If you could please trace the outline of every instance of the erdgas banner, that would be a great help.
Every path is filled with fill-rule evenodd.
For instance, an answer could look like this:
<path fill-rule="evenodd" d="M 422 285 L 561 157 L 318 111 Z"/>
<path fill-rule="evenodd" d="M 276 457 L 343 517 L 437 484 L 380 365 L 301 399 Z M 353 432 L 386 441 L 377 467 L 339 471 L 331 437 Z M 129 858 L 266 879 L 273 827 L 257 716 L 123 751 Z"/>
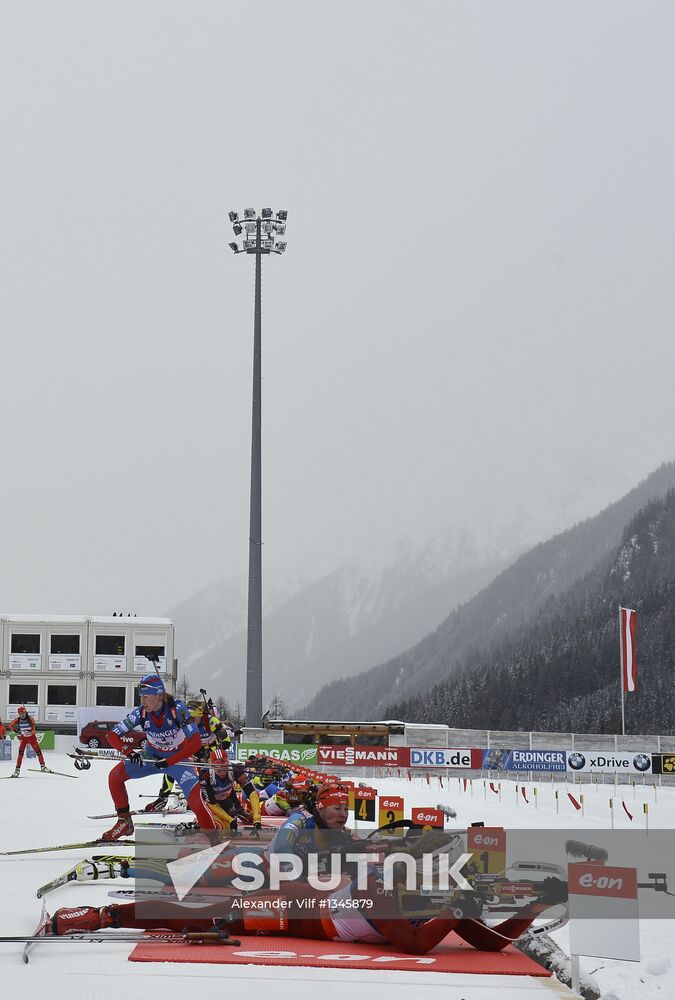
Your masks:
<path fill-rule="evenodd" d="M 304 766 L 310 766 L 317 763 L 317 746 L 305 744 L 238 743 L 237 757 L 238 761 L 246 761 L 251 754 L 259 754 L 291 764 L 298 764 Z"/>

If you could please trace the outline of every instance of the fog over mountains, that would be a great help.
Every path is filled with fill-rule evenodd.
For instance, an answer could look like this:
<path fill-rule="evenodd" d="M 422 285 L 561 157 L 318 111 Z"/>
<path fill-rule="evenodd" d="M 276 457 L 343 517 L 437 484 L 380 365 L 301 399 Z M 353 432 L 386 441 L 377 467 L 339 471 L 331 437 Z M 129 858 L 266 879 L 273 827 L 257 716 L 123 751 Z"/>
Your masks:
<path fill-rule="evenodd" d="M 397 717 L 495 728 L 521 725 L 537 728 L 573 722 L 566 704 L 582 697 L 588 725 L 616 724 L 607 698 L 604 717 L 594 696 L 618 684 L 617 610 L 620 601 L 635 607 L 649 601 L 654 620 L 668 615 L 665 580 L 675 578 L 675 562 L 670 555 L 675 546 L 674 516 L 675 462 L 662 466 L 646 480 L 604 511 L 526 552 L 471 600 L 451 613 L 433 632 L 407 651 L 367 672 L 325 686 L 302 712 L 311 718 Z M 594 628 L 605 636 L 604 656 L 598 662 L 597 649 L 600 639 Z M 657 648 L 656 626 L 652 623 L 652 646 Z M 666 716 L 672 707 L 672 683 L 667 703 Z M 641 576 L 630 570 L 634 563 L 640 566 Z M 673 673 L 669 658 L 662 667 Z M 639 542 L 640 533 L 652 540 Z M 574 645 L 571 637 L 584 637 Z"/>
<path fill-rule="evenodd" d="M 527 497 L 516 509 L 487 491 L 482 511 L 446 513 L 445 528 L 434 531 L 420 523 L 417 532 L 393 543 L 381 512 L 375 511 L 358 523 L 338 526 L 332 537 L 276 567 L 266 559 L 264 567 L 264 693 L 266 705 L 278 693 L 292 713 L 311 701 L 320 688 L 390 661 L 434 631 L 452 611 L 479 593 L 515 559 L 563 526 L 572 523 L 579 510 L 605 501 L 612 479 L 606 470 L 593 476 L 592 469 L 584 481 L 571 483 L 568 492 L 527 508 Z M 245 701 L 247 586 L 244 576 L 233 576 L 204 588 L 166 613 L 175 621 L 180 675 L 186 675 L 193 687 L 205 686 L 213 695 L 222 694 L 232 706 Z M 325 711 L 332 713 L 338 708 L 327 705 Z"/>

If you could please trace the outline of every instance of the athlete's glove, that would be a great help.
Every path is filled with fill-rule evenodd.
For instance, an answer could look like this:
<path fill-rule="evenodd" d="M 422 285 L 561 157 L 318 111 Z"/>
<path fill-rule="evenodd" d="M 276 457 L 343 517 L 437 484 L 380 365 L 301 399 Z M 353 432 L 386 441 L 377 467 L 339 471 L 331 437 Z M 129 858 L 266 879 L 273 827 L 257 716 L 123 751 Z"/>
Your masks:
<path fill-rule="evenodd" d="M 568 897 L 568 883 L 555 877 L 548 877 L 543 880 L 542 890 L 537 898 L 539 902 L 551 905 L 567 901 Z"/>
<path fill-rule="evenodd" d="M 164 770 L 170 766 L 167 759 L 163 758 L 158 758 L 153 762 L 156 769 L 160 770 Z"/>
<path fill-rule="evenodd" d="M 144 758 L 141 752 L 137 750 L 132 750 L 127 756 L 127 760 L 132 764 L 139 767 L 143 765 Z"/>

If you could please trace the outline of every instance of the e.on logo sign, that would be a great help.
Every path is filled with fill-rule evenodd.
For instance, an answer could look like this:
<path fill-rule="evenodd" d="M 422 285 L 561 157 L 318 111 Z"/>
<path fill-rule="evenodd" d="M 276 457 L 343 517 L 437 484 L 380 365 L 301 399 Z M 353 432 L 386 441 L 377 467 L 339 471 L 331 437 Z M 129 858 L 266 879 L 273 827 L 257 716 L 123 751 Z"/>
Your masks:
<path fill-rule="evenodd" d="M 640 961 L 640 950 L 637 869 L 584 863 L 568 864 L 568 878 L 570 930 L 570 954 L 603 958 L 612 958 L 630 961 Z"/>
<path fill-rule="evenodd" d="M 411 814 L 412 822 L 427 829 L 432 828 L 444 828 L 445 816 L 441 810 L 430 808 L 413 808 Z"/>
<path fill-rule="evenodd" d="M 637 870 L 630 868 L 622 868 L 580 863 L 568 865 L 569 885 L 569 895 L 601 896 L 619 899 L 637 899 L 638 892 L 637 883 Z"/>
<path fill-rule="evenodd" d="M 379 800 L 378 819 L 378 825 L 381 827 L 403 820 L 404 816 L 404 801 L 402 797 L 394 796 L 380 796 Z"/>

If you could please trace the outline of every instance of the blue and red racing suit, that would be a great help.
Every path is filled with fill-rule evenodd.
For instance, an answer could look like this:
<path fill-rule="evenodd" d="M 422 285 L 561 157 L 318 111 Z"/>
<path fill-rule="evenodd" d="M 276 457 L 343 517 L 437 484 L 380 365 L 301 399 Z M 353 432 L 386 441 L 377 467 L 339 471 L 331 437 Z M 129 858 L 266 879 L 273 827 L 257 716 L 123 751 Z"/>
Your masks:
<path fill-rule="evenodd" d="M 202 829 L 215 829 L 215 824 L 202 799 L 195 765 L 182 762 L 200 750 L 202 743 L 200 733 L 185 704 L 179 700 L 169 699 L 158 713 L 147 712 L 141 707 L 136 707 L 108 733 L 108 744 L 128 756 L 130 752 L 121 739 L 123 735 L 139 727 L 146 735 L 147 742 L 142 754 L 143 762 L 139 764 L 128 761 L 121 762 L 110 772 L 109 786 L 117 811 L 126 811 L 129 807 L 125 781 L 156 775 L 158 768 L 177 782 L 181 788 Z"/>

